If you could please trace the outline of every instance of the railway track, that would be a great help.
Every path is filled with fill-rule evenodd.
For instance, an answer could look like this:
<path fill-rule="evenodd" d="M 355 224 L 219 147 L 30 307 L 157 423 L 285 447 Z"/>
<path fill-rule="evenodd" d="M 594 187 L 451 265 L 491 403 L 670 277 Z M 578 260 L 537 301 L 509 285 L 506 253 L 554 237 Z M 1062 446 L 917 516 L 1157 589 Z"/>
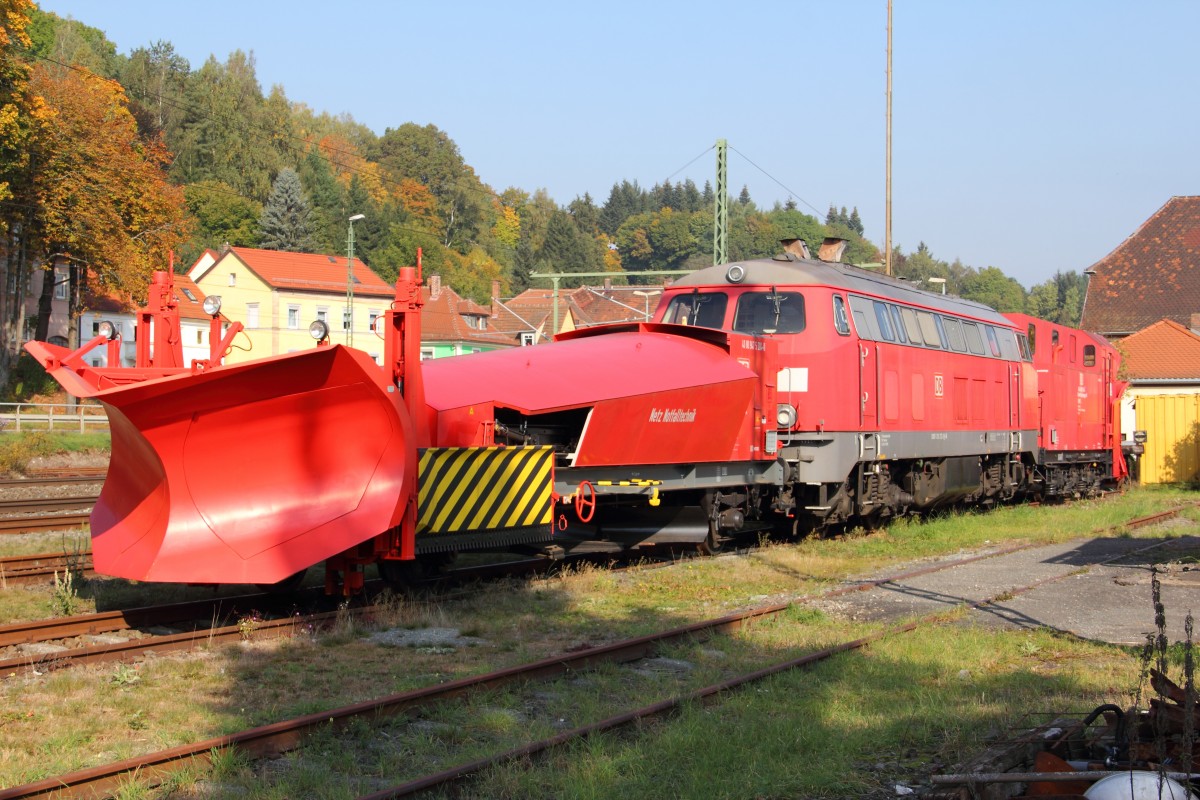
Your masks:
<path fill-rule="evenodd" d="M 88 576 L 93 575 L 90 550 L 78 553 L 47 553 L 0 558 L 0 589 L 21 585 L 40 584 L 53 582 L 55 574 L 73 570 Z"/>
<path fill-rule="evenodd" d="M 77 513 L 41 515 L 17 517 L 0 518 L 0 535 L 8 534 L 12 535 L 55 531 L 75 528 L 87 525 L 90 519 L 90 512 L 77 512 Z"/>
<path fill-rule="evenodd" d="M 88 797 L 113 790 L 136 773 L 139 781 L 155 783 L 178 770 L 209 761 L 213 752 L 230 747 L 255 757 L 273 756 L 298 747 L 308 733 L 344 726 L 359 718 L 377 719 L 517 683 L 551 679 L 570 671 L 588 670 L 604 663 L 621 663 L 643 658 L 669 643 L 708 638 L 788 611 L 800 604 L 866 590 L 1027 549 L 1033 545 L 1021 545 L 843 586 L 830 591 L 595 648 L 560 655 L 521 666 L 300 717 L 0 791 L 0 800 L 21 800 L 45 797 Z M 400 797 L 463 780 L 491 766 L 519 759 L 526 759 L 600 731 L 609 730 L 675 711 L 685 703 L 703 702 L 747 684 L 787 670 L 797 669 L 866 646 L 880 639 L 939 623 L 947 617 L 943 611 L 860 638 L 849 639 L 833 646 L 769 666 L 639 708 L 630 709 L 600 721 L 521 746 L 413 779 L 365 796 L 361 800 Z M 967 604 L 979 609 L 1079 573 L 1069 569 L 1053 577 L 1040 579 Z M 1126 522 L 1116 528 L 1137 528 L 1174 516 L 1184 509 L 1179 508 Z M 1134 552 L 1161 546 L 1157 542 Z"/>

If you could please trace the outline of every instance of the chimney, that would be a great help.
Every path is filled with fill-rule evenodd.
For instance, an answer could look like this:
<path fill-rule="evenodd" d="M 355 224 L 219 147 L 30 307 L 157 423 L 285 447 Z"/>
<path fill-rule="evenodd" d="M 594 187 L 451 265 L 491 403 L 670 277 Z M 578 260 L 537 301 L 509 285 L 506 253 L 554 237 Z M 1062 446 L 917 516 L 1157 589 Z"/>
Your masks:
<path fill-rule="evenodd" d="M 840 262 L 848 244 L 848 240 L 835 237 L 826 237 L 820 248 L 818 258 L 823 261 L 832 262 Z"/>
<path fill-rule="evenodd" d="M 499 302 L 498 297 L 500 289 L 500 280 L 492 280 L 491 297 L 491 317 L 495 319 L 498 315 L 499 309 Z"/>
<path fill-rule="evenodd" d="M 811 255 L 807 245 L 803 239 L 795 238 L 789 238 L 781 240 L 784 252 L 794 255 L 802 259 L 810 259 Z"/>
<path fill-rule="evenodd" d="M 441 290 L 441 279 L 439 275 L 434 275 L 429 278 L 430 292 L 430 300 L 436 300 L 440 296 Z"/>
<path fill-rule="evenodd" d="M 612 291 L 612 279 L 609 277 L 604 278 L 603 287 L 605 291 Z"/>
<path fill-rule="evenodd" d="M 1192 313 L 1190 317 L 1189 329 L 1194 333 L 1200 334 L 1200 313 Z"/>

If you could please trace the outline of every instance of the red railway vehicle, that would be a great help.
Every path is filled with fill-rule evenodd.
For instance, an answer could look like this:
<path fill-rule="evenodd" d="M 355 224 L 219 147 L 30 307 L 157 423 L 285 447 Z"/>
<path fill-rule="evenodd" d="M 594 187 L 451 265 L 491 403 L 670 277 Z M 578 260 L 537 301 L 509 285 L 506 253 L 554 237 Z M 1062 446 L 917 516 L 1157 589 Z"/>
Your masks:
<path fill-rule="evenodd" d="M 419 357 L 421 292 L 419 267 L 401 269 L 394 301 L 380 328 L 385 344 L 382 370 L 362 351 L 335 345 L 228 366 L 218 364 L 229 333 L 207 361 L 180 368 L 166 336 L 131 369 L 86 368 L 81 358 L 102 336 L 75 352 L 36 341 L 26 346 L 70 392 L 104 402 L 113 429 L 112 465 L 91 522 L 96 571 L 143 580 L 203 583 L 275 583 L 325 560 L 328 588 L 354 591 L 371 561 L 390 579 L 401 580 L 415 566 L 464 550 L 561 548 L 593 543 L 622 548 L 647 542 L 686 541 L 714 550 L 730 532 L 772 528 L 806 531 L 855 519 L 875 520 L 954 503 L 989 503 L 1017 497 L 1090 493 L 1123 473 L 1113 407 L 1120 395 L 1117 352 L 1100 339 L 1055 326 L 1083 349 L 1075 362 L 1046 347 L 1042 321 L 1003 316 L 977 303 L 930 293 L 862 269 L 787 255 L 699 270 L 666 289 L 653 321 L 574 331 L 549 344 L 421 363 Z M 157 273 L 153 305 L 142 314 L 139 342 L 171 327 L 170 276 Z"/>

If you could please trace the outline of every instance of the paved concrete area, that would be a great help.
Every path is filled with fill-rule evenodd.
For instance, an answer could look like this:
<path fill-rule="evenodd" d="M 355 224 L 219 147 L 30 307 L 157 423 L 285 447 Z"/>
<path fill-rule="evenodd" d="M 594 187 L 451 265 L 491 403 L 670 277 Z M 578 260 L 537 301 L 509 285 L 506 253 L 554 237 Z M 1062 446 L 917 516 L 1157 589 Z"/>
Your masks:
<path fill-rule="evenodd" d="M 856 619 L 887 620 L 942 611 L 996 597 L 996 602 L 971 612 L 972 619 L 984 624 L 1026 628 L 1047 627 L 1093 640 L 1125 645 L 1141 645 L 1155 628 L 1151 583 L 1151 566 L 1157 561 L 1168 636 L 1172 642 L 1184 640 L 1184 618 L 1189 613 L 1200 617 L 1200 536 L 1176 538 L 1096 538 L 1028 549 L 955 567 L 819 603 L 820 607 L 834 615 Z M 1036 588 L 1010 596 L 1022 587 L 1041 582 Z"/>

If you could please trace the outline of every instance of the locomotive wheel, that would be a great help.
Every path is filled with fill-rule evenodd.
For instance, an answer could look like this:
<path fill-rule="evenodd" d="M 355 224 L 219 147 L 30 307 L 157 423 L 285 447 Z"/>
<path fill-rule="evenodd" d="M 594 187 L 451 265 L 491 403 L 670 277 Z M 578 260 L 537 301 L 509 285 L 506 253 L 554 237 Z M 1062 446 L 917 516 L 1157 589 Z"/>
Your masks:
<path fill-rule="evenodd" d="M 724 545 L 723 540 L 719 533 L 717 526 L 714 521 L 710 521 L 708 534 L 703 541 L 697 544 L 697 551 L 704 555 L 715 555 L 721 552 Z"/>
<path fill-rule="evenodd" d="M 307 573 L 307 569 L 303 569 L 273 584 L 255 584 L 262 591 L 274 594 L 283 594 L 293 591 L 301 586 Z"/>

